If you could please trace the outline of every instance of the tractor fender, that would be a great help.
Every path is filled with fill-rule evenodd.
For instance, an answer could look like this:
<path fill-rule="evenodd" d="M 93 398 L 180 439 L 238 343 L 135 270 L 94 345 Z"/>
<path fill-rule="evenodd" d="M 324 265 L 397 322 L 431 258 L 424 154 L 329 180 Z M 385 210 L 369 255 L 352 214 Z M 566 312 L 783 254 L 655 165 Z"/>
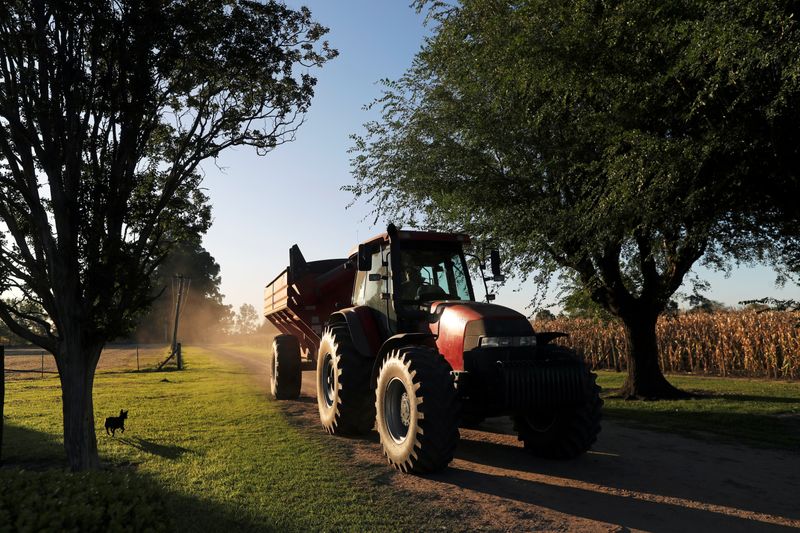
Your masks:
<path fill-rule="evenodd" d="M 548 344 L 553 340 L 563 337 L 569 337 L 569 333 L 559 332 L 540 332 L 535 334 L 537 346 L 542 346 Z"/>
<path fill-rule="evenodd" d="M 419 345 L 428 346 L 436 349 L 436 339 L 434 335 L 430 333 L 404 333 L 395 335 L 386 340 L 381 346 L 374 361 L 370 382 L 372 388 L 376 387 L 378 373 L 381 365 L 385 357 L 394 349 L 402 346 L 415 345 Z"/>
<path fill-rule="evenodd" d="M 352 343 L 356 350 L 362 357 L 369 358 L 375 357 L 378 352 L 381 345 L 381 333 L 377 322 L 371 309 L 366 306 L 358 306 L 339 310 L 329 316 L 328 323 L 345 323 L 348 327 Z"/>

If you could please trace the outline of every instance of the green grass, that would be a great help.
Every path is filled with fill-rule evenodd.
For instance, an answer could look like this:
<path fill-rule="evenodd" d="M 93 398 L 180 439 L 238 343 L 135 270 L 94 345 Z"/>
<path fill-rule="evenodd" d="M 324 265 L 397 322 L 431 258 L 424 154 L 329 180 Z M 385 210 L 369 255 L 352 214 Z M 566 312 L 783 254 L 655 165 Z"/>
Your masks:
<path fill-rule="evenodd" d="M 217 366 L 202 349 L 188 348 L 184 353 L 187 369 L 182 372 L 107 373 L 96 376 L 94 400 L 100 458 L 110 466 L 109 472 L 97 474 L 106 485 L 110 476 L 133 477 L 135 485 L 156 496 L 166 507 L 164 521 L 177 531 L 308 530 L 371 530 L 433 528 L 445 526 L 449 519 L 421 501 L 419 496 L 396 491 L 385 483 L 394 473 L 385 464 L 346 469 L 339 439 L 293 426 L 277 406 L 253 385 L 248 376 L 234 368 Z M 61 442 L 60 391 L 56 377 L 6 383 L 6 431 L 3 454 L 6 465 L 0 472 L 0 481 L 20 475 L 20 469 L 46 470 L 46 475 L 62 477 L 74 486 L 96 483 L 93 477 L 77 479 L 65 471 Z M 107 437 L 102 427 L 105 416 L 116 415 L 121 408 L 130 409 L 125 436 Z"/>
<path fill-rule="evenodd" d="M 99 450 L 108 471 L 76 475 L 65 472 L 62 444 L 60 386 L 56 377 L 8 381 L 6 393 L 6 426 L 0 484 L 0 529 L 106 531 L 127 525 L 143 531 L 150 524 L 170 531 L 411 530 L 453 527 L 453 518 L 423 495 L 399 492 L 386 483 L 395 473 L 384 464 L 352 468 L 336 438 L 297 427 L 238 368 L 217 365 L 203 349 L 187 348 L 184 352 L 187 369 L 182 372 L 108 372 L 97 375 L 94 394 Z M 800 449 L 800 383 L 670 376 L 676 386 L 704 396 L 686 401 L 630 402 L 613 397 L 613 390 L 621 385 L 624 375 L 599 371 L 599 381 L 606 391 L 605 416 L 649 428 L 775 447 Z M 125 435 L 107 438 L 102 427 L 105 416 L 116 415 L 121 408 L 131 410 Z M 263 358 L 264 349 L 240 349 L 240 353 Z"/>
<path fill-rule="evenodd" d="M 717 440 L 800 451 L 800 383 L 737 378 L 718 378 L 678 375 L 668 376 L 668 380 L 680 389 L 693 393 L 695 398 L 680 400 L 642 401 L 628 401 L 615 396 L 615 389 L 621 388 L 625 374 L 598 370 L 598 382 L 604 389 L 604 416 L 651 429 L 673 432 Z"/>

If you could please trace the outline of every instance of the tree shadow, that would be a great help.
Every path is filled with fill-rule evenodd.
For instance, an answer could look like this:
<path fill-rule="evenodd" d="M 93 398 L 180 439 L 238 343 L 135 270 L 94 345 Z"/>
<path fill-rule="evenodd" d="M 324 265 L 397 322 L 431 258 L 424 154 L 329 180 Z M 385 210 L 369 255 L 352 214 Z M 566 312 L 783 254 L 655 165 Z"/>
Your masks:
<path fill-rule="evenodd" d="M 505 437 L 506 443 L 488 442 L 476 432 L 461 439 L 456 454 L 456 458 L 483 466 L 476 469 L 487 473 L 455 470 L 453 477 L 445 474 L 441 480 L 471 489 L 511 497 L 564 512 L 648 530 L 670 530 L 659 526 L 660 521 L 647 519 L 670 513 L 682 518 L 671 525 L 708 523 L 709 528 L 691 527 L 696 530 L 731 528 L 737 530 L 779 527 L 774 524 L 749 520 L 734 515 L 765 514 L 784 520 L 800 521 L 800 509 L 787 500 L 786 494 L 800 490 L 800 456 L 772 450 L 761 450 L 738 446 L 728 446 L 606 424 L 593 450 L 574 460 L 556 461 L 541 459 L 529 454 L 510 437 Z M 727 507 L 734 511 L 717 512 L 711 506 Z M 519 487 L 527 487 L 531 496 Z M 637 500 L 636 493 L 645 495 Z M 695 502 L 687 506 L 680 502 Z"/>
<path fill-rule="evenodd" d="M 752 402 L 775 403 L 793 405 L 800 407 L 800 399 L 794 398 L 773 396 L 749 395 L 730 393 L 713 393 L 709 394 L 707 392 L 701 395 L 698 394 L 698 399 L 720 399 L 732 402 Z"/>
<path fill-rule="evenodd" d="M 628 398 L 621 393 L 619 388 L 603 389 L 601 396 L 608 399 L 625 400 L 632 402 L 636 402 L 655 403 L 659 402 L 666 403 L 674 401 L 696 400 L 701 402 L 704 400 L 722 400 L 733 403 L 744 402 L 774 403 L 800 406 L 800 399 L 782 396 L 759 395 L 753 394 L 742 394 L 734 392 L 721 392 L 711 391 L 704 389 L 685 389 L 682 391 L 690 395 L 686 398 L 677 399 L 672 398 L 662 399 L 646 399 Z"/>
<path fill-rule="evenodd" d="M 170 445 L 165 445 L 149 440 L 138 437 L 119 437 L 117 441 L 147 453 L 172 460 L 178 459 L 183 455 L 187 453 L 194 453 L 192 450 L 178 446 Z"/>
<path fill-rule="evenodd" d="M 643 410 L 635 408 L 628 408 L 624 406 L 604 406 L 604 411 L 608 416 L 639 427 L 687 435 L 707 441 L 720 441 L 729 444 L 746 444 L 766 448 L 800 451 L 800 419 L 790 416 L 738 412 L 733 409 L 726 411 L 724 406 L 718 406 L 712 410 L 693 409 L 669 410 Z"/>
<path fill-rule="evenodd" d="M 678 530 L 709 531 L 797 531 L 793 527 L 777 524 L 764 520 L 731 515 L 711 509 L 688 507 L 669 501 L 657 501 L 645 498 L 635 498 L 628 494 L 604 492 L 585 487 L 579 487 L 477 472 L 451 467 L 445 475 L 435 476 L 441 482 L 505 499 L 547 508 L 561 513 L 622 526 L 626 528 L 657 532 L 670 532 Z"/>
<path fill-rule="evenodd" d="M 66 459 L 62 441 L 50 434 L 33 430 L 5 422 L 4 428 L 2 453 L 0 457 L 3 467 L 16 468 L 23 468 L 29 470 L 40 470 L 67 467 Z"/>
<path fill-rule="evenodd" d="M 23 498 L 3 498 L 4 518 L 14 521 L 21 513 L 36 516 L 42 509 L 29 507 L 45 501 L 54 501 L 56 482 L 60 490 L 68 490 L 67 498 L 76 484 L 89 493 L 101 495 L 93 505 L 75 505 L 51 508 L 41 515 L 57 524 L 61 521 L 68 524 L 85 523 L 94 524 L 96 517 L 138 512 L 140 506 L 159 502 L 158 508 L 146 509 L 136 517 L 152 523 L 150 512 L 154 513 L 158 526 L 167 531 L 303 531 L 309 529 L 303 517 L 290 509 L 278 516 L 268 516 L 257 513 L 242 513 L 235 503 L 225 504 L 204 497 L 202 488 L 192 486 L 185 491 L 165 486 L 163 481 L 139 470 L 136 464 L 124 463 L 123 467 L 111 465 L 100 471 L 88 473 L 72 473 L 68 470 L 61 441 L 49 434 L 6 423 L 3 442 L 3 462 L 0 466 L 0 487 L 4 480 L 11 480 L 26 488 Z M 146 452 L 172 459 L 191 451 L 183 448 L 163 445 L 140 438 L 125 438 L 118 440 Z M 130 482 L 119 485 L 122 476 L 129 478 Z M 136 497 L 136 505 L 131 505 L 131 496 Z M 0 530 L 6 531 L 1 523 Z M 104 529 L 91 528 L 100 532 Z"/>
<path fill-rule="evenodd" d="M 156 368 L 142 368 L 138 370 L 111 371 L 107 372 L 108 374 L 123 373 L 130 373 L 155 374 L 164 373 L 181 372 L 187 368 L 184 364 L 184 369 L 180 370 L 173 366 L 168 367 L 164 367 L 160 369 Z"/>

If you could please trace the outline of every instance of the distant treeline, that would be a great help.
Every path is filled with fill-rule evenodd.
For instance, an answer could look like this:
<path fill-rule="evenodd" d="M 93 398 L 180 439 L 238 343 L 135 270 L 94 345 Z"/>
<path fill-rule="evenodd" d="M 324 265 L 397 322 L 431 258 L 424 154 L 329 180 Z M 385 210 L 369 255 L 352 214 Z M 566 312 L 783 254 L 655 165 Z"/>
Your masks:
<path fill-rule="evenodd" d="M 749 310 L 708 313 L 691 313 L 660 317 L 657 327 L 660 363 L 664 371 L 726 376 L 764 377 L 782 379 L 800 379 L 800 330 L 797 326 L 800 319 L 800 313 L 771 311 L 757 312 Z M 537 331 L 562 331 L 570 335 L 558 341 L 579 351 L 594 368 L 625 370 L 627 346 L 621 322 L 582 318 L 556 318 L 551 320 L 538 320 L 533 323 Z"/>

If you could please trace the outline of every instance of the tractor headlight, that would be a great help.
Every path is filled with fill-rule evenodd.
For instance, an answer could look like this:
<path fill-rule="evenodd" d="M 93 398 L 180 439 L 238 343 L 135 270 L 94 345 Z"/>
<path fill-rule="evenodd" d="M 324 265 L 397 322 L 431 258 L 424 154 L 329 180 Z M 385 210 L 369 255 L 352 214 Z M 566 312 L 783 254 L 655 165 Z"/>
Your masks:
<path fill-rule="evenodd" d="M 486 337 L 481 337 L 479 345 L 481 347 L 523 347 L 536 346 L 536 336 L 513 336 L 492 337 L 484 336 Z"/>
<path fill-rule="evenodd" d="M 536 346 L 536 336 L 521 336 L 523 337 L 518 337 L 519 341 L 519 346 Z"/>

